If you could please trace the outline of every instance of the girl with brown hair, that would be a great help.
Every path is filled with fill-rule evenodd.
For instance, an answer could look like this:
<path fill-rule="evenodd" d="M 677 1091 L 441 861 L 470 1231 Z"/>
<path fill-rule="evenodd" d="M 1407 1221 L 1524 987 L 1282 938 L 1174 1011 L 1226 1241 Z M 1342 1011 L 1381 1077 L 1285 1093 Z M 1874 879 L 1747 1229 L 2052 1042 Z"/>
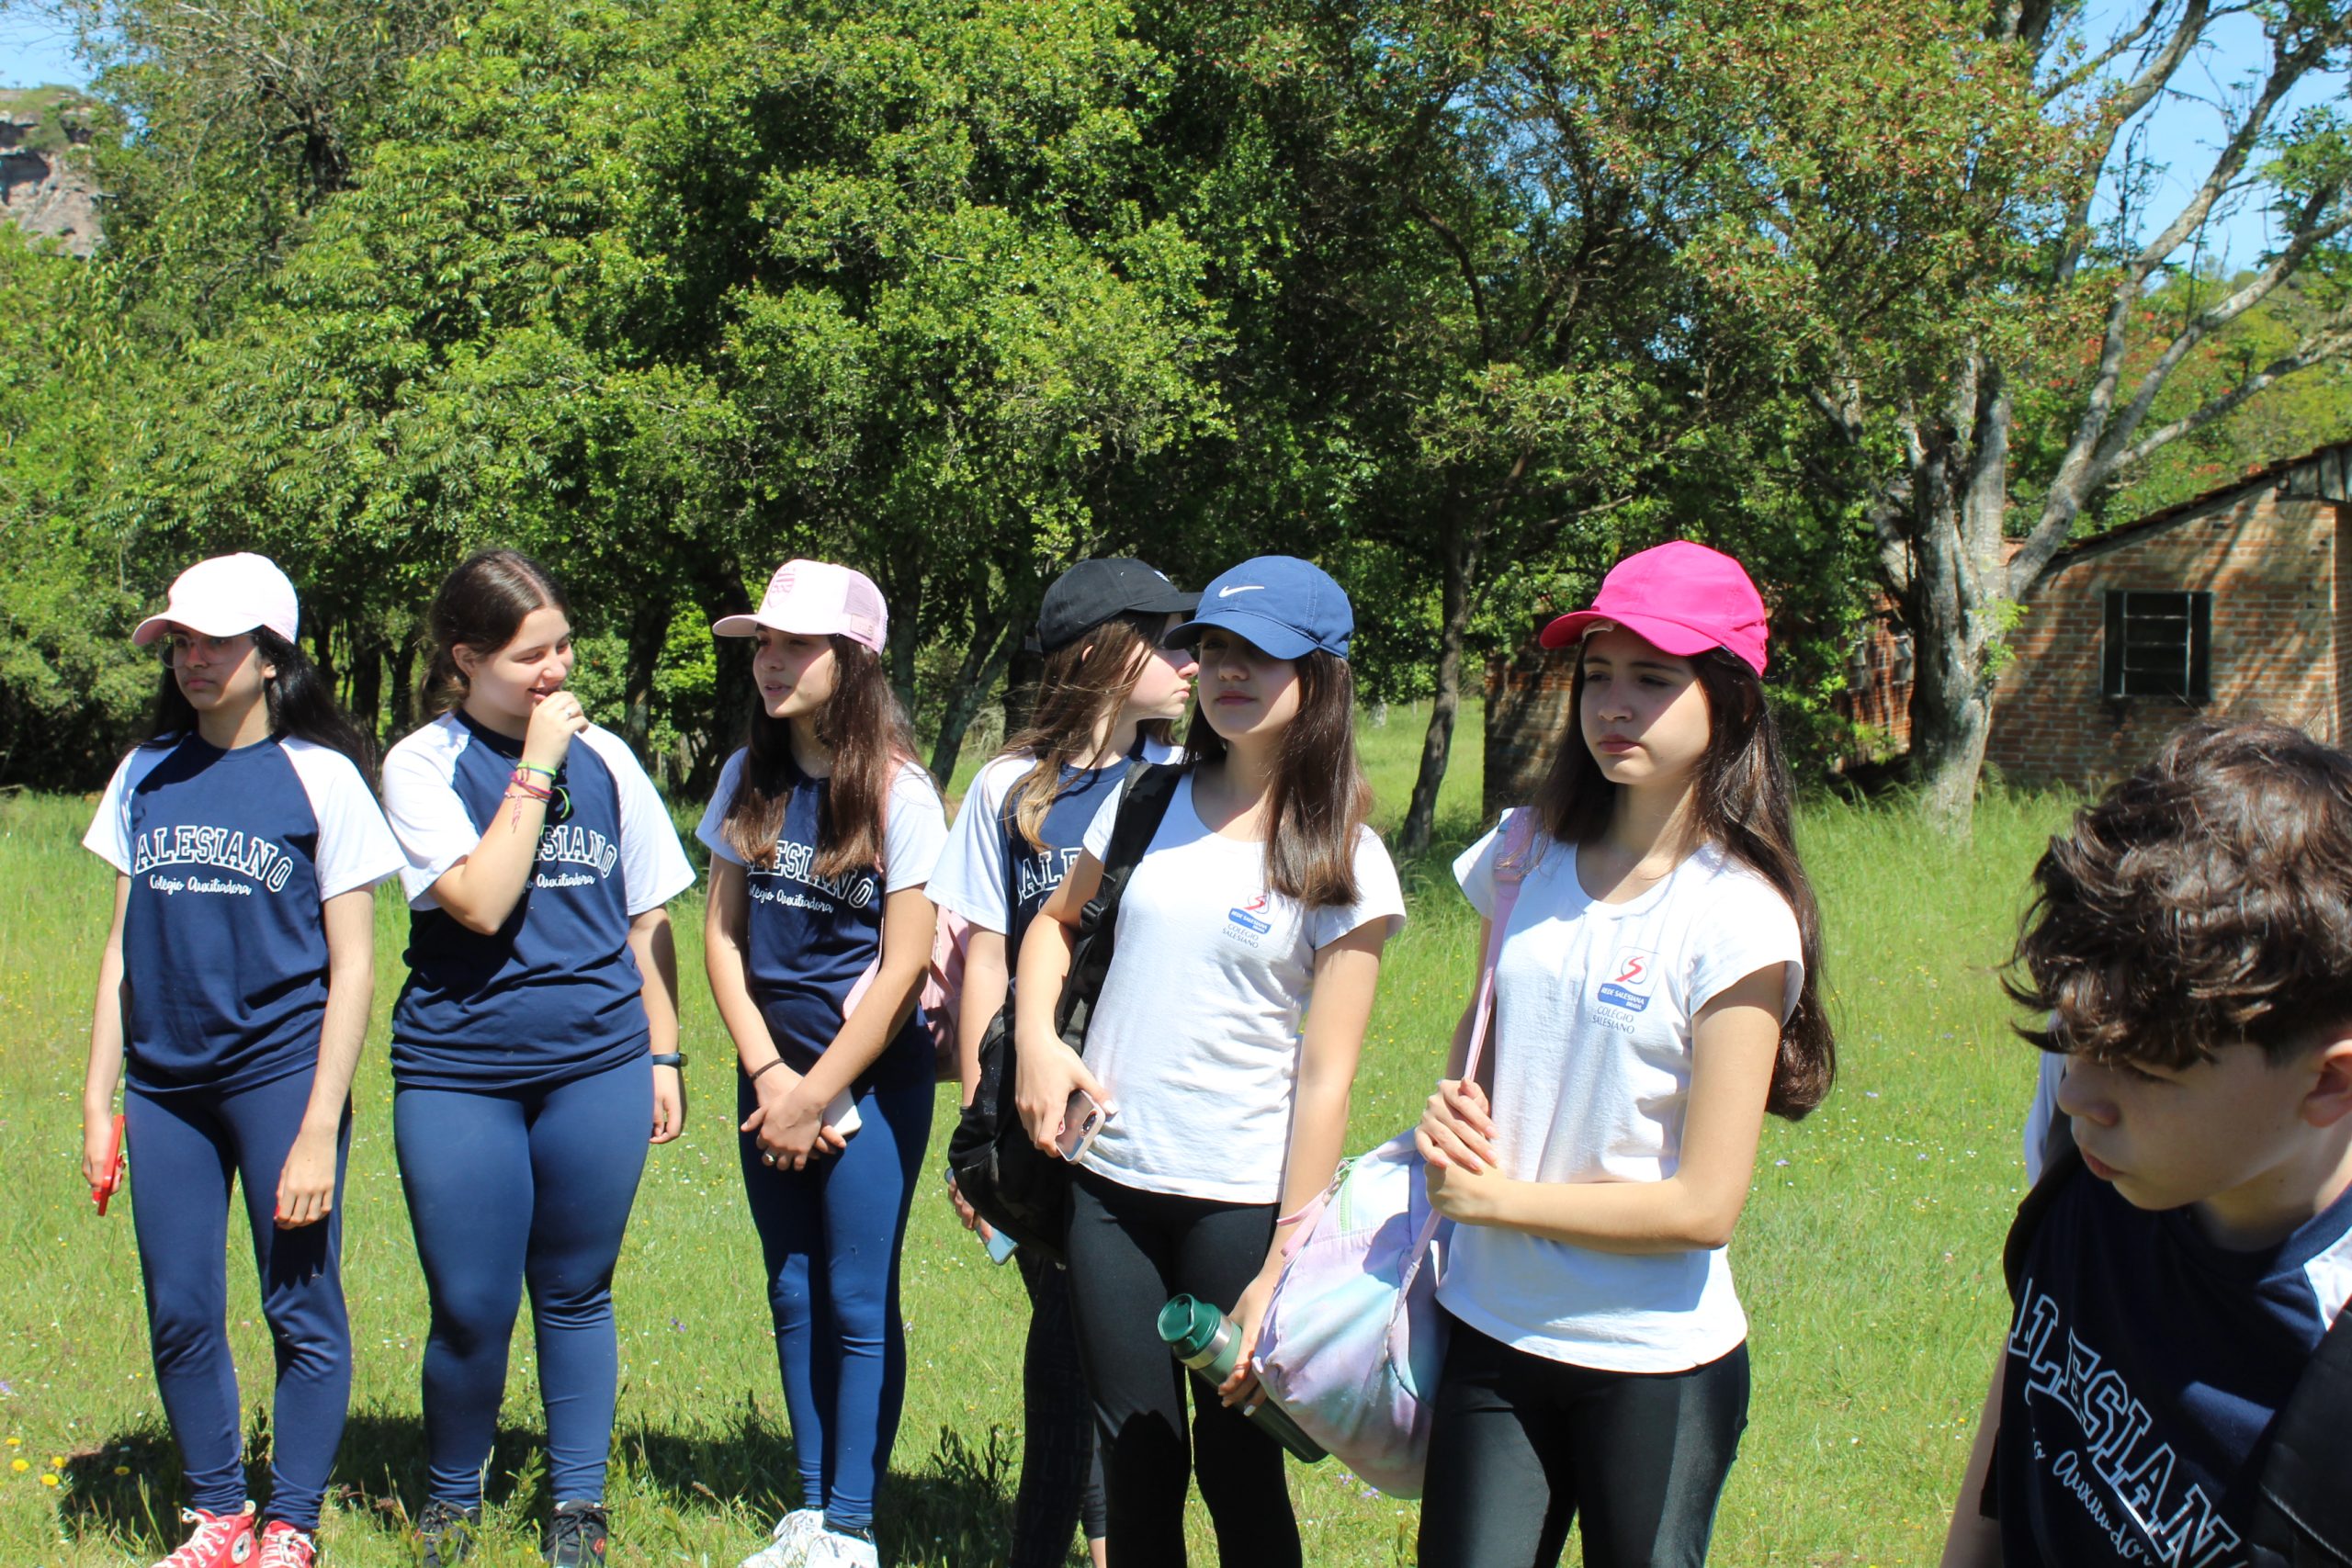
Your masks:
<path fill-rule="evenodd" d="M 935 911 L 925 888 L 947 833 L 941 795 L 912 753 L 911 736 L 883 665 L 888 615 L 880 592 L 865 574 L 837 564 L 794 559 L 777 570 L 757 611 L 715 622 L 715 635 L 756 637 L 749 743 L 727 761 L 696 835 L 713 853 L 706 930 L 706 971 L 741 1064 L 740 1153 L 749 1207 L 760 1235 L 775 1342 L 797 1461 L 799 1506 L 785 1514 L 745 1568 L 875 1568 L 875 1496 L 893 1444 L 907 1377 L 899 1257 L 933 1109 L 933 1049 L 915 1011 L 934 935 Z"/>
<path fill-rule="evenodd" d="M 1296 1565 L 1301 1552 L 1277 1442 L 1242 1412 L 1257 1393 L 1246 1359 L 1283 1261 L 1276 1220 L 1323 1190 L 1336 1167 L 1384 942 L 1403 921 L 1402 892 L 1385 849 L 1364 824 L 1370 793 L 1355 757 L 1348 650 L 1353 614 L 1337 582 L 1303 559 L 1266 556 L 1227 571 L 1202 592 L 1200 612 L 1168 638 L 1198 644 L 1200 715 L 1187 732 L 1185 771 L 1119 903 L 1115 948 L 1080 1058 L 1058 1040 L 1052 1015 L 1072 956 L 1072 931 L 1099 886 L 1123 792 L 1114 791 L 1086 831 L 1083 851 L 1023 939 L 1016 994 L 1019 1111 L 1040 1148 L 1056 1147 L 1074 1090 L 1111 1111 L 1076 1162 L 1068 1281 L 1104 1463 L 1113 1563 L 1182 1563 L 1187 1475 L 1197 1474 L 1225 1564 Z M 1152 1330 L 1159 1308 L 1180 1292 L 1225 1306 L 1241 1329 L 1243 1366 L 1186 1420 L 1185 1374 Z"/>
<path fill-rule="evenodd" d="M 935 901 L 971 922 L 957 1020 L 963 1099 L 968 1105 L 977 1085 L 980 1043 L 1011 990 L 1011 961 L 1035 914 L 1081 851 L 1082 835 L 1131 756 L 1159 763 L 1172 760 L 1171 730 L 1189 705 L 1194 661 L 1188 651 L 1165 649 L 1160 639 L 1198 600 L 1139 560 L 1111 558 L 1080 562 L 1053 581 L 1041 604 L 1036 642 L 1046 660 L 1028 722 L 974 779 L 930 886 Z M 1066 1270 L 1026 1251 L 1014 1255 L 1033 1307 L 1023 1359 L 1023 1461 L 1010 1558 L 1011 1568 L 1056 1568 L 1065 1560 L 1074 1524 L 1081 1524 L 1097 1563 L 1103 1559 L 1106 1517 L 1091 1410 L 1074 1341 Z M 967 1226 L 987 1231 L 951 1186 L 950 1194 Z"/>

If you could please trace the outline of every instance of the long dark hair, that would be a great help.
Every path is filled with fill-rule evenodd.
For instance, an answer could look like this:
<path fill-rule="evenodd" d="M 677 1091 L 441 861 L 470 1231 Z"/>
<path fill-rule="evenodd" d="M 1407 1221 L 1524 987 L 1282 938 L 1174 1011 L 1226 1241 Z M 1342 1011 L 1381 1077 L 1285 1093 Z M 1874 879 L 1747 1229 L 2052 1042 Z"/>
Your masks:
<path fill-rule="evenodd" d="M 1028 721 L 1005 743 L 1004 753 L 1034 757 L 1036 765 L 1019 782 L 1010 801 L 1014 828 L 1036 850 L 1046 849 L 1041 835 L 1046 816 L 1065 788 L 1062 769 L 1091 755 L 1098 728 L 1115 720 L 1148 660 L 1151 660 L 1168 616 L 1162 612 L 1125 612 L 1098 624 L 1075 642 L 1046 655 Z M 1173 720 L 1153 718 L 1138 726 L 1139 736 L 1165 745 L 1172 743 Z"/>
<path fill-rule="evenodd" d="M 1266 867 L 1269 887 L 1310 907 L 1351 906 L 1360 897 L 1353 864 L 1359 831 L 1369 813 L 1373 793 L 1357 758 L 1353 735 L 1352 679 L 1349 662 L 1317 648 L 1293 660 L 1300 685 L 1298 711 L 1278 739 L 1269 801 Z M 1227 746 L 1198 709 L 1186 735 L 1187 767 L 1224 758 Z"/>
<path fill-rule="evenodd" d="M 1710 735 L 1691 781 L 1691 828 L 1694 839 L 1713 843 L 1764 879 L 1790 904 L 1799 925 L 1804 972 L 1797 1004 L 1784 1024 L 1766 1109 L 1794 1122 L 1824 1101 L 1836 1077 L 1835 1040 L 1819 996 L 1822 948 L 1817 905 L 1794 845 L 1792 807 L 1794 786 L 1760 680 L 1747 663 L 1717 648 L 1690 660 L 1709 704 Z M 1581 735 L 1584 670 L 1580 656 L 1574 671 L 1570 709 L 1574 727 L 1535 797 L 1537 818 L 1552 840 L 1572 846 L 1598 840 L 1608 828 L 1618 786 L 1608 781 Z"/>
<path fill-rule="evenodd" d="M 276 670 L 263 686 L 273 739 L 297 739 L 337 751 L 348 757 L 373 786 L 375 760 L 372 740 L 336 701 L 331 687 L 299 645 L 263 626 L 252 632 L 257 658 Z M 150 737 L 143 746 L 168 746 L 198 731 L 198 713 L 180 687 L 170 663 L 170 640 L 164 641 L 164 666 L 159 684 Z"/>
<path fill-rule="evenodd" d="M 816 719 L 817 735 L 832 751 L 831 784 L 820 804 L 815 874 L 828 878 L 882 863 L 886 840 L 886 804 L 898 772 L 915 756 L 910 720 L 889 683 L 880 654 L 838 633 L 830 638 L 836 662 L 833 692 Z M 765 865 L 775 854 L 791 790 L 802 775 L 792 757 L 788 720 L 770 716 L 754 691 L 748 729 L 747 756 L 722 820 L 722 837 L 749 866 Z"/>
<path fill-rule="evenodd" d="M 526 617 L 540 608 L 552 607 L 570 617 L 569 601 L 552 572 L 533 558 L 510 548 L 490 548 L 470 556 L 445 577 L 427 612 L 428 627 L 433 645 L 427 673 L 427 710 L 437 715 L 462 705 L 469 685 L 455 656 L 461 646 L 486 657 L 512 642 Z"/>

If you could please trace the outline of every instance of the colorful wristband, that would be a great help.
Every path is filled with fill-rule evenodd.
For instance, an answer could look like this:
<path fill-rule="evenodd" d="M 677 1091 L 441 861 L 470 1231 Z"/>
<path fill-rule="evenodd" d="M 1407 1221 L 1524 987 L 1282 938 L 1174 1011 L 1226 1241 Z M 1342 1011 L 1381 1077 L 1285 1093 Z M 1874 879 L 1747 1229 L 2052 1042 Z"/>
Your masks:
<path fill-rule="evenodd" d="M 680 1069 L 685 1065 L 686 1058 L 682 1052 L 653 1053 L 649 1059 L 653 1066 L 664 1066 Z"/>

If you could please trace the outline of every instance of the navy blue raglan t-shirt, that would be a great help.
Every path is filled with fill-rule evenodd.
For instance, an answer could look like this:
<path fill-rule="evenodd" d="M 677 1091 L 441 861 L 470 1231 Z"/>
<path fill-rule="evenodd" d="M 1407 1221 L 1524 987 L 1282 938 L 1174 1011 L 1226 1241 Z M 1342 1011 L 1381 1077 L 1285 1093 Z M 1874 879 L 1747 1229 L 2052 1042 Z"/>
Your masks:
<path fill-rule="evenodd" d="M 794 1070 L 805 1073 L 840 1031 L 849 993 L 878 954 L 884 902 L 888 894 L 927 883 L 947 834 L 944 807 L 927 773 L 907 761 L 894 779 L 886 814 L 884 864 L 827 877 L 815 872 L 820 808 L 831 780 L 795 778 L 775 849 L 765 863 L 751 866 L 725 841 L 723 826 L 747 757 L 741 750 L 727 761 L 696 834 L 715 856 L 744 868 L 747 901 L 746 984 L 777 1048 Z M 931 1046 L 912 1018 L 860 1080 L 859 1085 L 931 1072 Z"/>
<path fill-rule="evenodd" d="M 124 1020 L 129 1081 L 150 1096 L 191 1089 L 230 1092 L 274 1081 L 316 1065 L 327 994 L 329 960 L 321 908 L 326 899 L 371 886 L 401 869 L 401 852 L 356 767 L 339 752 L 288 737 L 223 751 L 192 734 L 173 744 L 135 749 L 117 769 L 84 843 L 130 880 L 122 939 L 129 1002 Z"/>
<path fill-rule="evenodd" d="M 1039 823 L 1042 850 L 1032 844 L 1014 821 L 1015 787 L 1035 769 L 1035 761 L 1023 753 L 1010 753 L 991 761 L 975 777 L 933 876 L 929 891 L 935 902 L 980 928 L 1004 935 L 1008 971 L 1016 966 L 1021 945 L 1032 920 L 1082 852 L 1084 835 L 1105 799 L 1126 774 L 1125 760 L 1100 769 L 1061 768 L 1061 788 Z M 1147 741 L 1141 752 L 1144 761 L 1167 763 L 1178 756 L 1174 749 Z"/>
<path fill-rule="evenodd" d="M 548 808 L 535 868 L 512 915 L 492 936 L 470 931 L 435 903 L 432 885 L 473 852 L 502 807 L 522 746 L 458 713 L 447 714 L 394 746 L 384 764 L 385 806 L 408 862 L 401 874 L 413 911 L 408 980 L 394 1008 L 391 1058 L 397 1085 L 406 1088 L 471 1089 L 545 1087 L 615 1068 L 649 1048 L 641 976 L 627 941 L 630 921 L 690 886 L 694 877 L 659 795 L 622 739 L 594 726 L 574 738 L 556 783 L 560 795 Z"/>
<path fill-rule="evenodd" d="M 2107 1183 L 2079 1173 L 2052 1203 L 2032 1241 L 2008 1339 L 1995 1472 L 2004 1561 L 2014 1568 L 2104 1568 L 2109 1564 L 2164 1564 L 2173 1568 L 2235 1568 L 2249 1562 L 2246 1541 L 2268 1427 L 2352 1290 L 2352 1192 L 2270 1249 L 2237 1253 L 2212 1245 L 2187 1208 L 2154 1213 L 2134 1208 Z"/>

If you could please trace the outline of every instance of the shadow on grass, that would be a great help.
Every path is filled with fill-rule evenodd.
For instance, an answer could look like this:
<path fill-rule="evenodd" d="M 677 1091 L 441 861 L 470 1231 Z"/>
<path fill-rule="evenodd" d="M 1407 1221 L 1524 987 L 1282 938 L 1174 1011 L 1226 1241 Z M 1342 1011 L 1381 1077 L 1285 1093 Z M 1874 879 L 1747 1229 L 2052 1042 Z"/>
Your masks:
<path fill-rule="evenodd" d="M 640 1552 L 661 1545 L 717 1557 L 758 1545 L 777 1515 L 799 1503 L 793 1441 L 748 1399 L 727 1427 L 680 1432 L 639 1420 L 616 1430 L 607 1494 L 620 1534 L 634 1537 Z M 1001 1427 L 991 1427 L 979 1448 L 944 1427 L 932 1454 L 914 1461 L 904 1440 L 877 1509 L 877 1532 L 884 1560 L 909 1564 L 1002 1562 L 1009 1549 L 1018 1445 Z M 72 1538 L 101 1539 L 160 1556 L 182 1539 L 178 1512 L 188 1501 L 175 1446 L 160 1420 L 114 1433 L 96 1450 L 69 1457 L 59 1502 L 62 1526 Z M 416 1416 L 363 1408 L 348 1420 L 329 1495 L 345 1520 L 405 1543 L 426 1495 L 424 1426 Z M 485 1538 L 509 1534 L 536 1545 L 551 1504 L 542 1429 L 502 1426 L 495 1438 L 485 1492 Z M 248 1491 L 257 1500 L 268 1497 L 268 1429 L 257 1422 L 244 1454 Z"/>

